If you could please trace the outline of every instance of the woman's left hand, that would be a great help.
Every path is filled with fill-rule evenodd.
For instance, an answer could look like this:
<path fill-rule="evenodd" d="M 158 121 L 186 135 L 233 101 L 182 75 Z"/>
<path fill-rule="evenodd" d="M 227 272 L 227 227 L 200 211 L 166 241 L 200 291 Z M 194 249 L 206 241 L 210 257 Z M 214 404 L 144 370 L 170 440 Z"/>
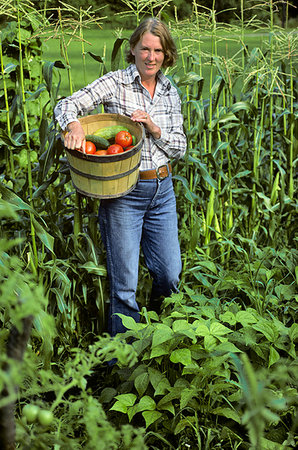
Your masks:
<path fill-rule="evenodd" d="M 159 139 L 161 135 L 161 130 L 151 119 L 151 118 L 147 112 L 140 110 L 136 110 L 132 113 L 131 118 L 132 120 L 138 122 L 143 123 L 147 130 L 152 134 L 154 138 Z"/>

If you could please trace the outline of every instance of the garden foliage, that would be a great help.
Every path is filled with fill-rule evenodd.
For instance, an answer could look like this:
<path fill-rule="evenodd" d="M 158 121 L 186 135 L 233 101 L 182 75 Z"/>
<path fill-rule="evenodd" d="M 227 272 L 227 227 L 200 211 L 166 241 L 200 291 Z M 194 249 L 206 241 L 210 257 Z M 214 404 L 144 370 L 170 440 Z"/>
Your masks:
<path fill-rule="evenodd" d="M 297 105 L 297 34 L 274 27 L 272 1 L 267 22 L 262 24 L 252 17 L 228 32 L 241 39 L 242 49 L 228 60 L 217 51 L 227 27 L 217 22 L 214 8 L 201 10 L 195 1 L 190 19 L 170 23 L 180 56 L 177 65 L 166 73 L 181 95 L 188 146 L 186 158 L 173 164 L 183 266 L 179 293 L 163 300 L 161 315 L 147 309 L 151 278 L 141 264 L 138 292 L 142 317 L 141 324 L 123 316 L 127 332 L 112 339 L 105 333 L 108 292 L 104 251 L 97 225 L 98 200 L 82 197 L 73 190 L 64 152 L 53 116 L 53 108 L 59 98 L 61 79 L 68 78 L 70 94 L 73 89 L 71 65 L 68 54 L 68 38 L 75 32 L 82 43 L 82 64 L 85 68 L 84 23 L 97 23 L 92 10 L 82 11 L 61 2 L 57 22 L 50 23 L 45 12 L 36 10 L 28 1 L 9 1 L 1 8 L 0 155 L 0 212 L 1 224 L 0 247 L 0 443 L 26 449 L 97 449 L 99 441 L 102 449 L 175 449 L 198 448 L 284 449 L 297 447 L 297 285 L 298 281 L 297 218 L 297 144 L 298 128 Z M 52 27 L 61 45 L 61 59 L 44 61 L 40 33 Z M 253 21 L 254 29 L 268 33 L 268 39 L 262 47 L 246 48 L 245 33 Z M 122 68 L 124 39 L 118 37 L 115 42 L 112 65 Z M 162 6 L 159 1 L 146 11 L 132 3 L 136 22 L 147 12 L 157 12 Z M 90 52 L 87 56 L 97 60 L 100 74 L 106 71 L 105 55 Z M 203 50 L 203 39 L 210 41 L 210 51 Z M 2 426 L 6 414 L 7 427 Z"/>

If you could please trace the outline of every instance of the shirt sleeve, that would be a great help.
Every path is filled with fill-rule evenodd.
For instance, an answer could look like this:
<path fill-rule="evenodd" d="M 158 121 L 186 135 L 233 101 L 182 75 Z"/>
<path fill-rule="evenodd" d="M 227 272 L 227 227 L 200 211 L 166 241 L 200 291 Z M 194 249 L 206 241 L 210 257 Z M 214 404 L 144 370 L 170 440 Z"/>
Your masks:
<path fill-rule="evenodd" d="M 187 145 L 187 141 L 183 126 L 183 117 L 181 113 L 181 101 L 177 91 L 173 86 L 173 90 L 171 96 L 171 100 L 172 106 L 170 116 L 167 121 L 170 125 L 166 127 L 160 126 L 161 130 L 161 134 L 160 138 L 154 140 L 155 144 L 170 158 L 179 159 L 183 157 L 186 151 Z"/>
<path fill-rule="evenodd" d="M 57 104 L 54 110 L 55 119 L 56 119 L 63 131 L 70 122 L 77 121 L 79 116 L 83 116 L 96 109 L 100 105 L 112 97 L 116 89 L 115 72 L 111 72 L 96 80 L 87 86 L 79 90 L 70 96 L 60 100 Z"/>

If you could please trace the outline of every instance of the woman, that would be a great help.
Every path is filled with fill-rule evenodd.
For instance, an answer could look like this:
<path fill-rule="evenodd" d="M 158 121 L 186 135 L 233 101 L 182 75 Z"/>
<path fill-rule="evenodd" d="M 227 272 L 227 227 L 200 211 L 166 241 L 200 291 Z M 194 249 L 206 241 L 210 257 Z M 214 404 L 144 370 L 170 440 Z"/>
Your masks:
<path fill-rule="evenodd" d="M 149 18 L 140 24 L 130 38 L 130 48 L 127 55 L 127 62 L 131 63 L 126 69 L 108 73 L 66 99 L 60 100 L 55 109 L 55 116 L 62 129 L 68 129 L 64 145 L 70 149 L 85 148 L 85 135 L 81 125 L 77 119 L 78 115 L 85 115 L 102 103 L 106 113 L 120 113 L 143 125 L 145 130 L 145 136 L 140 168 L 140 178 L 134 190 L 125 196 L 115 199 L 101 200 L 99 212 L 100 231 L 106 248 L 108 273 L 110 285 L 110 300 L 109 331 L 111 335 L 126 331 L 118 314 L 123 314 L 139 321 L 139 309 L 136 299 L 140 245 L 143 252 L 146 264 L 153 278 L 150 308 L 155 308 L 162 297 L 169 295 L 177 290 L 181 268 L 181 262 L 177 223 L 176 204 L 172 182 L 170 158 L 182 158 L 186 149 L 186 139 L 183 129 L 183 118 L 181 114 L 181 103 L 177 91 L 161 71 L 161 67 L 166 68 L 173 65 L 177 56 L 176 47 L 166 26 L 157 19 Z"/>

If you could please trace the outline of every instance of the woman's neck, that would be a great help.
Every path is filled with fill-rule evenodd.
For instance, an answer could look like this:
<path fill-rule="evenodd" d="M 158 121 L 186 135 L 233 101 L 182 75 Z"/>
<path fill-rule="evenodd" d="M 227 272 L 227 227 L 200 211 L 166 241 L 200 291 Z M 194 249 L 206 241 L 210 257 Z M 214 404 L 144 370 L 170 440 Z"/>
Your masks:
<path fill-rule="evenodd" d="M 152 79 L 145 80 L 141 80 L 142 85 L 147 89 L 152 99 L 154 96 L 156 85 L 156 78 L 152 78 Z"/>

